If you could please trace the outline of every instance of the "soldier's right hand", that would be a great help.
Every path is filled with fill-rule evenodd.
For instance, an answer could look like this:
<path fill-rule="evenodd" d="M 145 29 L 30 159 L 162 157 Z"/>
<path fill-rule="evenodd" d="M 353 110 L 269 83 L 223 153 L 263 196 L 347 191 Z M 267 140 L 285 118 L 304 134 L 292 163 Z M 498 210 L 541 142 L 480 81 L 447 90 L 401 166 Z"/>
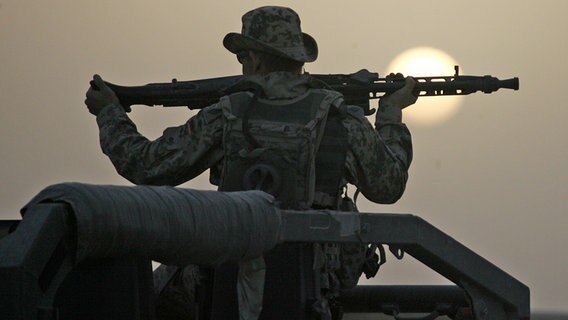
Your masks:
<path fill-rule="evenodd" d="M 115 93 L 107 86 L 99 75 L 95 74 L 92 81 L 90 82 L 90 86 L 86 94 L 85 103 L 90 113 L 96 116 L 105 107 L 111 104 L 119 103 L 119 100 Z"/>

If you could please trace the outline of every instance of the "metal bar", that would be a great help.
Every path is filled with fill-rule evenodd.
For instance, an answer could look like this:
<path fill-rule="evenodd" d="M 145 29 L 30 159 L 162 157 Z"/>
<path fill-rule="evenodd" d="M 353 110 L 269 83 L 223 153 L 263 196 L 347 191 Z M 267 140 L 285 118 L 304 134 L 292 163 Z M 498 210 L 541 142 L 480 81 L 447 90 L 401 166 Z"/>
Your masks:
<path fill-rule="evenodd" d="M 280 240 L 284 242 L 346 242 L 379 243 L 393 246 L 406 252 L 461 287 L 463 281 L 474 284 L 482 289 L 491 296 L 499 299 L 507 310 L 518 313 L 519 318 L 530 318 L 529 289 L 525 285 L 474 252 L 419 217 L 408 214 L 384 214 L 362 213 L 330 211 L 296 211 L 288 210 L 282 212 L 282 224 Z"/>
<path fill-rule="evenodd" d="M 455 315 L 461 308 L 465 308 L 469 307 L 464 290 L 457 286 L 451 285 L 361 285 L 351 289 L 342 291 L 340 297 L 341 304 L 346 313 L 384 313 L 388 314 L 396 311 L 402 313 L 429 313 L 437 310 L 440 315 Z"/>

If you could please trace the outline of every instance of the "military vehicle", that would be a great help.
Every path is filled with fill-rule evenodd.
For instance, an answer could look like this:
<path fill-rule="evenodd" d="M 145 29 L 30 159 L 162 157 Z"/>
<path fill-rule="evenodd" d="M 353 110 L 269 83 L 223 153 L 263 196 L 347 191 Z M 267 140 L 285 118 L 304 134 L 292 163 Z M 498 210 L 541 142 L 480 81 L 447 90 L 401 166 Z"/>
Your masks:
<path fill-rule="evenodd" d="M 313 319 L 314 314 L 310 307 L 320 293 L 310 249 L 313 243 L 324 242 L 376 244 L 384 263 L 386 247 L 398 259 L 408 254 L 451 281 L 455 285 L 387 286 L 361 285 L 341 293 L 340 300 L 346 319 L 363 319 L 363 314 L 389 315 L 398 319 L 435 319 L 439 317 L 454 319 L 530 319 L 530 295 L 528 287 L 454 239 L 416 215 L 348 212 L 321 210 L 297 211 L 279 209 L 267 194 L 259 191 L 230 192 L 200 191 L 168 187 L 124 186 L 104 186 L 67 183 L 50 186 L 42 191 L 23 208 L 21 220 L 5 220 L 0 222 L 0 319 L 96 319 L 155 320 L 155 294 L 152 278 L 152 260 L 173 265 L 196 264 L 210 266 L 206 280 L 198 292 L 194 312 L 197 319 L 238 319 L 235 288 L 235 275 L 228 266 L 239 260 L 264 255 L 267 262 L 267 270 L 262 319 Z M 285 270 L 285 277 L 280 273 L 271 273 L 271 268 Z"/>

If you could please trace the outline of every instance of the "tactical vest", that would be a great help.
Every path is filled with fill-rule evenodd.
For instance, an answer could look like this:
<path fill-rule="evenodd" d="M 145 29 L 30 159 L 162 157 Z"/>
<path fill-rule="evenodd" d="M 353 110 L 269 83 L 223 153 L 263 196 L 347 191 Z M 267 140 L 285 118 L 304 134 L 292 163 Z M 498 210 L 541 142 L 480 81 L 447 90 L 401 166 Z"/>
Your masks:
<path fill-rule="evenodd" d="M 339 94 L 328 90 L 313 89 L 295 99 L 277 100 L 258 99 L 250 92 L 241 92 L 230 95 L 223 111 L 226 121 L 223 140 L 224 150 L 224 163 L 220 191 L 238 191 L 254 189 L 262 190 L 275 196 L 281 208 L 294 209 L 308 209 L 315 204 L 319 207 L 336 208 L 339 201 L 347 144 L 347 133 L 341 122 L 340 114 L 338 110 Z"/>
<path fill-rule="evenodd" d="M 342 123 L 347 111 L 339 93 L 321 89 L 311 89 L 305 94 L 293 99 L 274 100 L 262 99 L 249 92 L 239 92 L 224 98 L 223 107 L 225 122 L 223 137 L 224 159 L 219 187 L 220 191 L 237 191 L 258 189 L 272 194 L 278 202 L 280 208 L 301 210 L 310 208 L 357 211 L 350 199 L 342 197 L 345 173 L 345 164 L 348 145 L 347 132 Z M 322 295 L 315 304 L 337 297 L 340 288 L 351 288 L 356 284 L 365 264 L 367 252 L 366 245 L 315 244 L 309 247 L 300 260 L 310 261 L 309 266 L 283 267 L 299 252 L 293 251 L 306 244 L 286 244 L 265 257 L 267 268 L 266 288 L 282 288 L 280 280 L 289 278 L 293 269 L 297 271 L 298 279 L 311 276 L 309 269 L 319 270 L 318 280 L 308 280 L 318 284 Z M 282 298 L 275 302 L 270 297 L 264 300 L 266 310 L 270 310 L 271 302 L 281 306 Z M 279 274 L 287 274 L 284 278 Z"/>

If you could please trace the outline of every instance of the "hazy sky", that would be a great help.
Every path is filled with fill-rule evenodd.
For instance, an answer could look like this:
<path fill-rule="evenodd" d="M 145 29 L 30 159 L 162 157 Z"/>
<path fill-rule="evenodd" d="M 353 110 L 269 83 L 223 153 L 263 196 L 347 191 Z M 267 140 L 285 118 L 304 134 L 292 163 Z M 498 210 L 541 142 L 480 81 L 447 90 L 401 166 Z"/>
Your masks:
<path fill-rule="evenodd" d="M 568 213 L 566 199 L 568 192 L 567 107 L 565 100 L 568 71 L 568 1 L 376 1 L 145 1 L 0 0 L 0 218 L 19 218 L 19 209 L 34 195 L 47 185 L 68 181 L 102 184 L 130 184 L 117 174 L 98 146 L 98 133 L 95 120 L 82 104 L 92 74 L 99 73 L 108 81 L 120 84 L 135 85 L 179 79 L 194 79 L 236 74 L 241 71 L 236 59 L 222 47 L 221 40 L 226 33 L 240 30 L 240 16 L 251 8 L 274 3 L 293 7 L 301 16 L 303 29 L 319 41 L 320 59 L 306 67 L 312 73 L 349 73 L 365 68 L 383 73 L 387 65 L 402 51 L 418 46 L 429 46 L 443 50 L 458 61 L 465 73 L 480 75 L 490 74 L 502 78 L 519 76 L 521 91 L 500 91 L 491 95 L 479 94 L 468 96 L 457 114 L 445 123 L 435 126 L 408 123 L 412 133 L 415 153 L 406 194 L 396 205 L 376 205 L 360 199 L 359 206 L 362 211 L 413 213 L 422 217 L 531 287 L 533 309 L 568 311 Z M 157 137 L 165 127 L 183 123 L 193 113 L 186 109 L 153 109 L 138 107 L 131 113 L 141 131 L 151 138 Z M 391 256 L 376 283 L 439 283 L 444 281 L 437 275 L 409 259 L 398 261 Z M 210 188 L 205 175 L 183 186 L 198 189 Z"/>

